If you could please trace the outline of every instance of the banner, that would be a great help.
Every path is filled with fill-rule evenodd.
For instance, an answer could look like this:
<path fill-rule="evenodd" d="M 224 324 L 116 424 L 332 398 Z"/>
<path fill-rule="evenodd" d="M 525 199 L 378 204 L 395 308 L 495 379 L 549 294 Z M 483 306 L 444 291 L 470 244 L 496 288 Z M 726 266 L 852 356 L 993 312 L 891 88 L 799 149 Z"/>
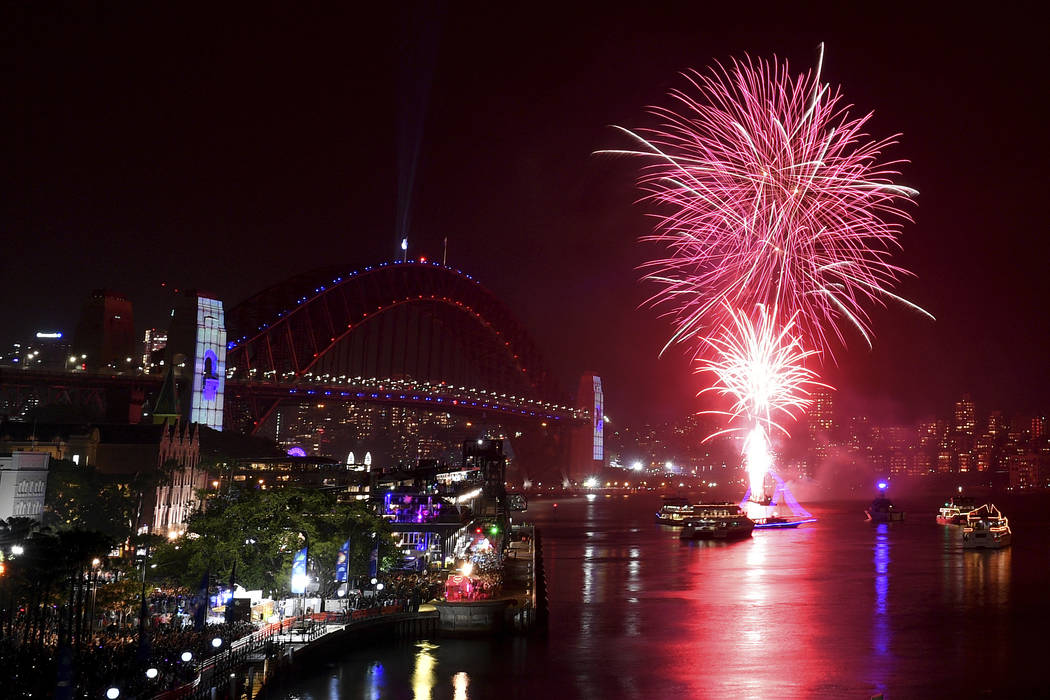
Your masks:
<path fill-rule="evenodd" d="M 307 576 L 307 550 L 305 547 L 294 554 L 291 576 L 291 593 L 296 594 L 303 594 L 306 592 Z"/>
<path fill-rule="evenodd" d="M 337 555 L 336 568 L 336 582 L 346 582 L 348 578 L 348 564 L 350 543 L 349 538 L 341 547 Z"/>

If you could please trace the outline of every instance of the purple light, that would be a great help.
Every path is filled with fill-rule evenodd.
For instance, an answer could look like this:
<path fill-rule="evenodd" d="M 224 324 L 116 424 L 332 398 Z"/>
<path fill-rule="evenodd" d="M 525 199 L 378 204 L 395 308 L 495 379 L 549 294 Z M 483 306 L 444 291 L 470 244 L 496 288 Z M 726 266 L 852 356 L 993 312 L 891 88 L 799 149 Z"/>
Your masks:
<path fill-rule="evenodd" d="M 287 450 L 287 455 L 294 457 L 305 457 L 307 456 L 305 451 L 302 447 L 294 446 Z"/>
<path fill-rule="evenodd" d="M 888 482 L 884 481 L 878 481 L 877 486 L 880 491 L 884 490 L 888 488 Z"/>

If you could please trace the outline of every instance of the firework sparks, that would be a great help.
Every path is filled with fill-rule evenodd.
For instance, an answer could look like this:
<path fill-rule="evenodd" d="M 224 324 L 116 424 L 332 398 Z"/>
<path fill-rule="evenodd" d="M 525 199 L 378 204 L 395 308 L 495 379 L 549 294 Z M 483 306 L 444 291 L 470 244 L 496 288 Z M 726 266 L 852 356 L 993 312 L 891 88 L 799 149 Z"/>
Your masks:
<path fill-rule="evenodd" d="M 863 132 L 872 114 L 853 117 L 840 92 L 821 82 L 819 69 L 793 77 L 786 63 L 743 59 L 704 73 L 685 73 L 692 91 L 671 91 L 678 109 L 651 108 L 662 123 L 658 128 L 635 132 L 623 129 L 641 148 L 608 152 L 646 157 L 639 184 L 660 213 L 654 233 L 645 239 L 663 244 L 669 256 L 648 263 L 646 277 L 661 285 L 651 302 L 665 303 L 676 320 L 676 331 L 669 342 L 692 342 L 720 324 L 723 309 L 747 309 L 759 302 L 779 309 L 789 318 L 797 316 L 800 328 L 816 347 L 830 352 L 832 337 L 844 342 L 843 327 L 852 324 L 870 345 L 868 306 L 894 300 L 927 313 L 891 291 L 906 271 L 890 262 L 903 222 L 911 220 L 904 206 L 917 191 L 894 183 L 900 161 L 883 161 L 882 152 L 896 137 L 874 141 Z"/>
<path fill-rule="evenodd" d="M 713 392 L 733 400 L 729 411 L 706 411 L 727 416 L 729 427 L 708 437 L 735 432 L 747 432 L 743 452 L 753 498 L 762 500 L 765 476 L 772 468 L 769 435 L 775 430 L 788 434 L 780 419 L 793 419 L 808 406 L 811 389 L 828 386 L 819 382 L 814 371 L 806 367 L 807 358 L 818 355 L 817 351 L 804 349 L 795 332 L 794 316 L 779 331 L 776 327 L 776 309 L 769 310 L 763 305 L 756 305 L 754 319 L 747 314 L 730 308 L 725 310 L 732 322 L 722 327 L 721 333 L 706 339 L 710 350 L 699 363 L 698 372 L 714 374 L 716 382 L 700 393 Z"/>
<path fill-rule="evenodd" d="M 667 255 L 645 264 L 645 277 L 661 287 L 649 302 L 666 305 L 676 324 L 668 344 L 685 342 L 699 362 L 699 371 L 715 375 L 709 390 L 733 401 L 730 411 L 709 411 L 726 414 L 728 427 L 714 434 L 745 433 L 744 459 L 750 477 L 752 500 L 763 500 L 764 478 L 773 464 L 769 437 L 806 408 L 810 389 L 823 385 L 805 361 L 832 353 L 833 340 L 845 344 L 844 329 L 852 325 L 870 346 L 871 332 L 867 308 L 894 300 L 929 316 L 924 310 L 892 292 L 907 271 L 891 262 L 915 190 L 895 183 L 901 161 L 885 160 L 883 152 L 897 137 L 877 140 L 864 133 L 872 113 L 854 116 L 839 91 L 821 81 L 822 49 L 816 70 L 792 75 L 786 62 L 745 59 L 701 73 L 685 73 L 690 90 L 673 90 L 675 109 L 657 107 L 650 110 L 662 123 L 656 128 L 636 132 L 621 128 L 638 146 L 632 150 L 604 151 L 646 158 L 639 180 L 647 201 L 655 204 L 657 223 L 652 234 L 642 239 L 661 243 Z"/>
<path fill-rule="evenodd" d="M 698 363 L 698 372 L 714 374 L 715 382 L 700 393 L 712 392 L 732 399 L 733 405 L 729 411 L 708 411 L 728 416 L 730 427 L 716 434 L 761 428 L 765 434 L 776 430 L 789 434 L 779 420 L 786 418 L 792 420 L 808 406 L 810 390 L 820 387 L 831 388 L 818 381 L 816 372 L 806 366 L 806 359 L 820 354 L 816 350 L 805 350 L 795 331 L 794 316 L 778 331 L 775 310 L 769 310 L 763 305 L 756 305 L 755 320 L 744 312 L 725 309 L 732 322 L 723 326 L 720 333 L 704 340 L 711 348 Z"/>

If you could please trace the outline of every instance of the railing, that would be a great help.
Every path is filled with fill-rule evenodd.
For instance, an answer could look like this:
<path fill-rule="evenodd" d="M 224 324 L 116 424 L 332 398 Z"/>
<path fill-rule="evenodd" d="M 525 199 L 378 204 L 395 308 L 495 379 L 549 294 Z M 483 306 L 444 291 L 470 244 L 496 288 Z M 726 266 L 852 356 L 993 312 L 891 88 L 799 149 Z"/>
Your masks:
<path fill-rule="evenodd" d="M 253 633 L 230 644 L 228 649 L 201 662 L 198 666 L 198 675 L 193 681 L 155 696 L 154 700 L 200 700 L 211 697 L 212 687 L 220 688 L 228 682 L 228 678 L 253 655 L 263 652 L 269 657 L 279 654 L 284 645 L 295 643 L 309 644 L 327 633 L 329 624 L 350 626 L 355 623 L 401 612 L 405 608 L 400 604 L 340 612 L 322 612 L 289 618 L 268 625 Z"/>

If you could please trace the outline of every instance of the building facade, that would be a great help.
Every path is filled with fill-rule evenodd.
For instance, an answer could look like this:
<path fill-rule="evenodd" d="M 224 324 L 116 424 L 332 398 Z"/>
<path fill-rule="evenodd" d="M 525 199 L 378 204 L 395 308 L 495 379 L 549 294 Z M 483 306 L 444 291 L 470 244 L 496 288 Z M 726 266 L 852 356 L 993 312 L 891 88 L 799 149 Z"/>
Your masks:
<path fill-rule="evenodd" d="M 0 521 L 13 517 L 26 517 L 41 521 L 43 516 L 50 456 L 45 453 L 15 451 L 9 454 L 0 454 Z"/>
<path fill-rule="evenodd" d="M 121 294 L 108 290 L 94 290 L 82 309 L 73 342 L 73 354 L 84 369 L 109 368 L 119 370 L 132 370 L 137 364 L 137 357 L 132 308 L 131 302 Z"/>

